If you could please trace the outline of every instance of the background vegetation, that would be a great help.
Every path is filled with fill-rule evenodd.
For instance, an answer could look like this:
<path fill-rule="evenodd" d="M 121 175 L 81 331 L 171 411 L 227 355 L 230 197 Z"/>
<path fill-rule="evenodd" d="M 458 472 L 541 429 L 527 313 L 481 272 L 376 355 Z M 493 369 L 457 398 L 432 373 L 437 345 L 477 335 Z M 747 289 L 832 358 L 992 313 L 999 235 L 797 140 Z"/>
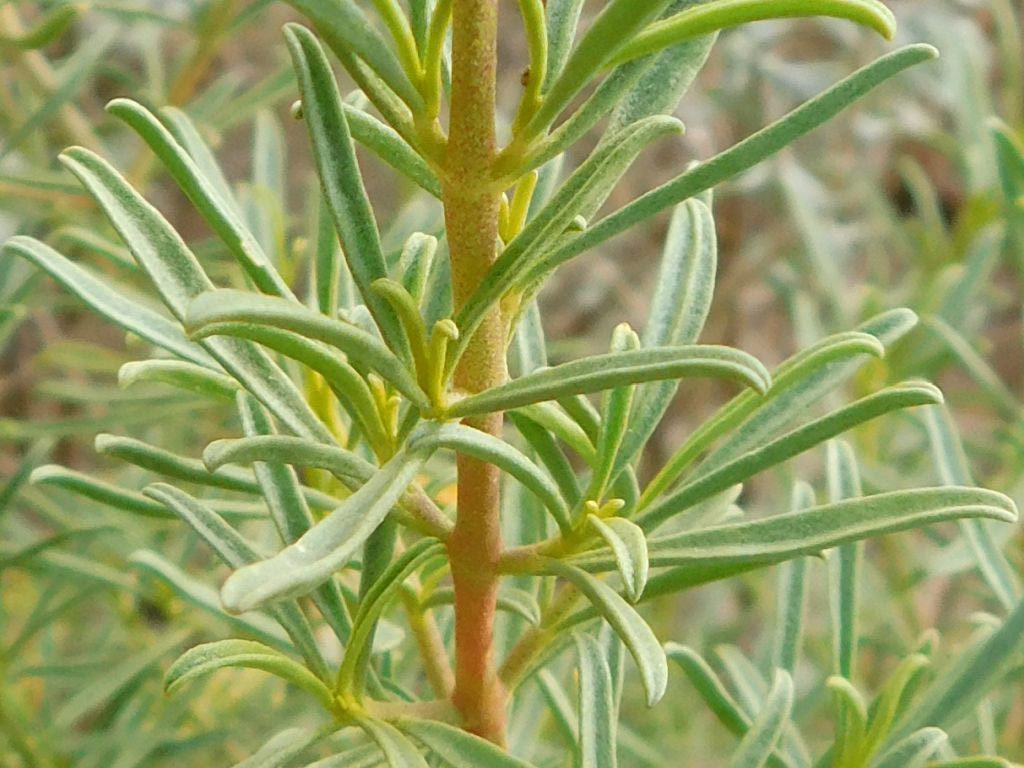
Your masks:
<path fill-rule="evenodd" d="M 810 482 L 821 498 L 842 496 L 844 445 L 856 454 L 862 493 L 934 485 L 978 485 L 1024 499 L 1020 394 L 1024 389 L 1024 48 L 1020 6 L 1011 1 L 893 0 L 901 42 L 932 42 L 943 58 L 904 73 L 831 124 L 714 192 L 719 277 L 701 342 L 736 346 L 771 368 L 824 336 L 846 331 L 893 307 L 910 307 L 922 318 L 918 326 L 854 376 L 837 405 L 911 377 L 939 384 L 946 404 L 900 412 L 857 428 L 843 439 L 757 477 L 705 515 L 710 519 L 758 518 Z M 137 494 L 110 502 L 111 487 L 142 490 L 154 474 L 118 459 L 131 447 L 96 434 L 128 435 L 187 457 L 238 431 L 234 413 L 199 394 L 163 386 L 158 375 L 123 366 L 145 356 L 143 343 L 105 322 L 25 260 L 0 256 L 0 766 L 220 766 L 246 760 L 274 735 L 278 746 L 317 726 L 317 706 L 305 694 L 255 670 L 231 671 L 166 696 L 163 675 L 184 647 L 238 634 L 280 644 L 281 630 L 261 617 L 229 618 L 219 610 L 216 590 L 228 572 L 187 528 L 164 521 L 159 505 Z M 302 18 L 283 4 L 237 0 L 98 0 L 72 8 L 56 1 L 0 4 L 0 235 L 36 235 L 95 271 L 141 294 L 146 281 L 95 204 L 55 160 L 65 145 L 80 144 L 110 159 L 178 227 L 217 284 L 242 285 L 234 261 L 138 137 L 102 108 L 114 97 L 130 96 L 201 138 L 212 146 L 243 220 L 289 284 L 310 292 L 303 268 L 324 233 L 306 128 L 291 115 L 297 89 L 280 28 Z M 783 662 L 795 679 L 794 732 L 783 734 L 775 764 L 803 765 L 832 747 L 840 730 L 832 696 L 904 709 L 927 684 L 936 702 L 963 705 L 946 727 L 955 753 L 1024 761 L 1024 682 L 1020 638 L 1003 623 L 1019 602 L 1024 550 L 1017 526 L 949 523 L 871 541 L 866 548 L 857 631 L 857 692 L 829 690 L 833 644 L 825 563 L 815 558 L 734 577 L 650 605 L 643 613 L 662 639 L 672 639 L 672 683 L 663 702 L 648 711 L 639 679 L 626 674 L 617 748 L 621 765 L 725 765 L 770 692 L 769 670 Z M 888 48 L 866 31 L 835 21 L 766 22 L 725 32 L 676 113 L 690 130 L 648 148 L 605 204 L 609 210 L 755 131 Z M 644 327 L 669 225 L 665 215 L 561 269 L 539 297 L 551 364 L 605 351 L 616 324 Z M 571 765 L 577 737 L 574 664 L 564 658 L 524 687 L 522 708 L 538 714 L 517 719 L 508 740 L 518 755 L 546 766 Z M 368 152 L 359 155 L 387 252 L 398 251 L 409 231 L 437 232 L 440 209 Z M 640 472 L 644 481 L 733 393 L 727 385 L 690 383 L 650 442 Z M 528 52 L 518 22 L 501 38 L 500 106 L 513 115 Z M 404 624 L 396 619 L 378 627 L 374 664 L 402 679 Z M 288 765 L 324 765 L 345 742 L 309 747 Z M 444 464 L 433 470 L 431 492 L 450 500 L 454 472 Z M 802 632 L 793 629 L 793 588 L 808 585 Z M 999 641 L 1007 645 L 986 677 L 970 667 Z M 985 677 L 977 690 L 939 689 L 959 676 Z M 255 512 L 250 502 L 231 501 L 221 510 L 242 520 Z M 341 652 L 320 626 L 325 655 Z M 1002 551 L 979 570 L 977 552 Z M 573 166 L 593 147 L 574 148 Z M 939 749 L 926 760 L 954 759 Z"/>

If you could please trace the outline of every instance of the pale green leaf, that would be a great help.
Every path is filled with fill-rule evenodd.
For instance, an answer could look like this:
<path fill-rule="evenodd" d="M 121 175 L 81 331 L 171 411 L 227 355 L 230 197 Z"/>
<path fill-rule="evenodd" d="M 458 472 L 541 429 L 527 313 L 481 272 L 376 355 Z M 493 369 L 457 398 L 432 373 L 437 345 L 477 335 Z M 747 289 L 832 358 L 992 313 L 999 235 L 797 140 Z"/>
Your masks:
<path fill-rule="evenodd" d="M 382 753 L 389 768 L 427 768 L 427 763 L 422 756 L 416 746 L 409 741 L 398 729 L 384 721 L 368 717 L 356 716 L 355 721 L 377 745 Z"/>
<path fill-rule="evenodd" d="M 589 522 L 612 551 L 628 597 L 634 603 L 640 599 L 647 581 L 649 565 L 647 543 L 642 529 L 634 523 L 624 518 L 616 517 L 603 519 L 591 513 L 588 517 Z"/>
<path fill-rule="evenodd" d="M 239 386 L 232 378 L 202 366 L 184 361 L 170 360 L 145 360 L 126 363 L 118 370 L 118 383 L 124 389 L 139 383 L 159 382 L 186 391 L 218 398 L 233 400 L 235 395 L 239 390 Z"/>
<path fill-rule="evenodd" d="M 377 280 L 388 276 L 376 222 L 362 179 L 337 85 L 324 53 L 316 39 L 309 31 L 299 25 L 287 25 L 285 33 L 303 98 L 304 121 L 308 127 L 325 199 L 332 213 L 350 271 L 386 342 L 403 359 L 409 359 L 409 352 L 401 326 L 392 308 L 370 287 Z M 362 16 L 352 0 L 332 0 L 337 6 L 337 12 Z M 297 2 L 296 6 L 307 13 L 309 3 Z M 331 28 L 341 33 L 338 20 L 334 20 Z"/>
<path fill-rule="evenodd" d="M 399 729 L 417 739 L 452 768 L 480 768 L 485 765 L 489 768 L 534 768 L 530 764 L 516 758 L 492 744 L 457 727 L 440 722 L 407 718 L 402 718 L 394 723 Z"/>
<path fill-rule="evenodd" d="M 546 472 L 531 461 L 528 457 L 513 446 L 498 438 L 476 429 L 456 423 L 447 423 L 434 430 L 427 431 L 419 438 L 408 442 L 408 448 L 415 452 L 420 446 L 433 450 L 444 448 L 493 464 L 516 479 L 537 496 L 552 515 L 562 530 L 571 529 L 570 511 L 555 482 Z"/>
<path fill-rule="evenodd" d="M 343 568 L 385 518 L 415 477 L 426 457 L 399 453 L 378 471 L 370 480 L 326 517 L 295 542 L 270 559 L 243 567 L 232 574 L 222 588 L 222 601 L 229 611 L 245 611 L 269 602 L 308 593 L 331 577 L 334 572 Z"/>
<path fill-rule="evenodd" d="M 136 102 L 126 99 L 116 99 L 107 104 L 107 111 L 130 126 L 158 157 L 173 179 L 261 291 L 295 300 L 294 295 L 272 264 L 257 240 L 238 216 L 234 207 L 222 197 L 216 183 L 206 178 L 202 170 L 168 130 L 150 111 Z"/>
<path fill-rule="evenodd" d="M 612 679 L 602 646 L 590 635 L 578 633 L 574 635 L 579 666 L 579 690 L 578 701 L 579 723 L 578 761 L 579 768 L 616 768 L 616 734 L 617 716 L 612 695 Z"/>
<path fill-rule="evenodd" d="M 877 392 L 795 429 L 740 456 L 698 477 L 641 512 L 636 520 L 647 530 L 651 530 L 688 507 L 745 480 L 758 472 L 783 462 L 835 436 L 892 411 L 923 405 L 931 405 L 942 401 L 941 393 L 932 385 L 922 382 L 906 382 Z"/>
<path fill-rule="evenodd" d="M 664 694 L 667 684 L 668 669 L 664 651 L 650 628 L 633 608 L 620 596 L 602 581 L 572 564 L 548 558 L 544 562 L 544 569 L 568 580 L 590 601 L 594 608 L 612 627 L 630 652 L 640 672 L 648 706 L 653 706 Z"/>
<path fill-rule="evenodd" d="M 300 688 L 314 697 L 329 711 L 333 711 L 336 705 L 332 694 L 325 684 L 308 670 L 285 655 L 259 642 L 239 639 L 229 639 L 202 644 L 189 649 L 176 660 L 167 671 L 164 681 L 165 690 L 173 694 L 187 683 L 199 677 L 227 667 L 244 667 L 262 670 L 279 677 Z"/>
<path fill-rule="evenodd" d="M 230 333 L 246 336 L 248 326 L 267 326 L 296 333 L 331 345 L 348 355 L 350 360 L 368 368 L 393 385 L 400 392 L 421 407 L 429 407 L 428 401 L 403 363 L 372 335 L 352 324 L 332 319 L 285 300 L 268 296 L 227 289 L 207 292 L 199 296 L 187 307 L 186 328 L 194 337 Z"/>
<path fill-rule="evenodd" d="M 450 416 L 461 417 L 505 410 L 564 397 L 655 380 L 702 376 L 733 380 L 763 392 L 771 385 L 768 373 L 756 359 L 743 352 L 725 347 L 704 345 L 633 350 L 593 356 L 524 376 L 480 394 L 469 396 L 455 402 L 447 409 Z"/>
<path fill-rule="evenodd" d="M 4 252 L 22 257 L 46 272 L 66 289 L 75 294 L 93 310 L 129 332 L 196 365 L 206 368 L 217 368 L 217 363 L 197 345 L 188 339 L 178 324 L 145 306 L 126 298 L 120 290 L 111 287 L 84 267 L 73 262 L 43 243 L 25 236 L 16 236 L 3 245 Z"/>
<path fill-rule="evenodd" d="M 765 765 L 772 751 L 781 738 L 792 708 L 794 695 L 792 679 L 785 670 L 776 670 L 772 685 L 762 708 L 748 730 L 730 761 L 731 768 L 760 768 Z"/>

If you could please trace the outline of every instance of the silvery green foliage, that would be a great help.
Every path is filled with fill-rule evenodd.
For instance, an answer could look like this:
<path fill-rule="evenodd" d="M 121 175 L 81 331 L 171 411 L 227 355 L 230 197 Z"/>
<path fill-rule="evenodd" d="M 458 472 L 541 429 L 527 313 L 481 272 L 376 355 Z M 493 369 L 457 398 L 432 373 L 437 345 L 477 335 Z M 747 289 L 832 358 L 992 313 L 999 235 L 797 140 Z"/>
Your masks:
<path fill-rule="evenodd" d="M 912 378 L 834 404 L 845 384 L 899 342 L 918 322 L 912 310 L 892 309 L 811 344 L 771 371 L 743 350 L 698 343 L 714 290 L 717 256 L 710 191 L 821 125 L 875 87 L 935 54 L 929 46 L 913 45 L 888 53 L 744 140 L 608 214 L 600 214 L 615 185 L 647 145 L 682 129 L 672 112 L 722 29 L 770 18 L 821 15 L 849 19 L 891 37 L 893 16 L 875 0 L 651 2 L 639 13 L 634 0 L 608 1 L 584 33 L 574 36 L 579 1 L 520 2 L 530 43 L 531 73 L 502 168 L 511 196 L 503 210 L 501 254 L 471 299 L 453 310 L 442 231 L 413 223 L 397 242 L 382 235 L 356 160 L 357 142 L 430 196 L 442 189 L 443 151 L 421 125 L 444 97 L 449 4 L 374 2 L 375 15 L 355 0 L 292 1 L 317 30 L 291 23 L 284 32 L 300 96 L 295 112 L 307 128 L 320 183 L 303 260 L 285 246 L 259 196 L 238 200 L 185 115 L 118 98 L 107 109 L 145 142 L 238 266 L 231 280 L 215 279 L 205 261 L 107 159 L 84 147 L 71 147 L 60 159 L 100 206 L 151 286 L 151 302 L 89 274 L 54 248 L 29 236 L 14 237 L 4 248 L 4 264 L 22 258 L 51 276 L 97 312 L 143 342 L 152 354 L 122 367 L 121 381 L 179 388 L 235 413 L 232 436 L 186 456 L 129 436 L 100 435 L 96 450 L 166 478 L 137 492 L 50 465 L 31 477 L 141 516 L 180 520 L 230 571 L 216 593 L 162 552 L 137 550 L 130 563 L 241 634 L 191 645 L 167 670 L 166 690 L 187 695 L 208 674 L 226 667 L 250 667 L 281 678 L 310 699 L 320 721 L 287 721 L 240 765 L 293 765 L 315 745 L 333 754 L 314 765 L 544 766 L 564 763 L 559 742 L 538 738 L 538 717 L 548 714 L 585 768 L 616 766 L 620 750 L 642 751 L 618 717 L 625 681 L 635 677 L 649 707 L 665 695 L 674 659 L 737 741 L 734 766 L 811 765 L 810 750 L 794 721 L 807 559 L 823 555 L 829 564 L 836 736 L 826 756 L 841 765 L 914 765 L 953 754 L 946 735 L 1015 661 L 1024 607 L 979 640 L 972 653 L 923 687 L 926 650 L 908 656 L 870 708 L 855 683 L 863 539 L 951 520 L 979 526 L 1016 520 L 1013 501 L 952 475 L 941 486 L 863 494 L 855 454 L 836 436 L 890 414 L 943 401 L 934 385 Z M 454 512 L 443 490 L 455 453 L 499 466 L 507 478 L 505 522 L 517 532 L 501 563 L 508 584 L 499 598 L 503 680 L 513 696 L 508 750 L 459 729 L 446 674 L 450 637 L 447 547 Z M 620 325 L 605 354 L 550 365 L 534 296 L 557 267 L 664 211 L 673 219 L 644 333 Z M 735 649 L 723 651 L 724 682 L 696 651 L 664 641 L 641 614 L 647 601 L 784 562 L 779 638 L 768 669 L 760 669 Z M 678 389 L 692 378 L 722 379 L 738 391 L 645 481 L 643 448 Z M 732 502 L 748 479 L 828 443 L 829 499 L 817 505 L 804 485 L 777 513 L 747 521 Z M 482 319 L 498 305 L 514 319 L 509 348 L 516 377 L 472 395 L 452 389 L 451 375 Z M 283 179 L 272 127 L 261 124 L 257 178 L 280 199 Z M 613 116 L 592 153 L 563 178 L 553 164 L 610 111 Z M 468 428 L 461 418 L 506 412 L 507 432 L 498 438 Z M 128 678 L 188 639 L 183 630 L 121 670 Z M 363 91 L 342 98 L 321 39 Z M 74 723 L 92 704 L 73 699 L 59 720 Z"/>

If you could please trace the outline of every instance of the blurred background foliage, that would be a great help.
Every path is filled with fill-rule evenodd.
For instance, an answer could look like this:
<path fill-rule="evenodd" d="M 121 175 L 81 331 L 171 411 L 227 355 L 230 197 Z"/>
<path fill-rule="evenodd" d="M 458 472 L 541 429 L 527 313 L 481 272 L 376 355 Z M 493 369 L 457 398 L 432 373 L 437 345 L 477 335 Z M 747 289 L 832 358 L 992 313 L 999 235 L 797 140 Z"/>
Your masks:
<path fill-rule="evenodd" d="M 737 345 L 773 366 L 793 351 L 896 305 L 914 308 L 923 322 L 882 360 L 866 366 L 854 388 L 864 394 L 882 384 L 920 375 L 941 384 L 948 406 L 888 418 L 853 432 L 865 491 L 974 481 L 1024 500 L 1024 432 L 1020 419 L 1024 369 L 1024 32 L 1015 0 L 892 0 L 903 41 L 931 42 L 943 53 L 939 62 L 904 75 L 832 124 L 716 193 L 720 280 L 703 342 Z M 148 473 L 96 453 L 96 432 L 126 433 L 183 452 L 229 432 L 230 413 L 181 391 L 117 375 L 136 347 L 21 260 L 0 259 L 0 766 L 100 766 L 224 765 L 243 758 L 279 727 L 271 713 L 287 706 L 301 722 L 305 700 L 257 673 L 221 674 L 170 699 L 162 693 L 161 672 L 182 644 L 223 637 L 228 629 L 212 588 L 225 574 L 183 528 L 67 492 L 74 474 L 29 485 L 32 468 L 54 461 L 129 487 L 143 487 Z M 292 12 L 266 0 L 90 0 L 89 2 L 0 2 L 0 237 L 29 233 L 59 246 L 86 267 L 130 289 L 137 270 L 102 216 L 55 161 L 61 148 L 79 143 L 112 158 L 184 234 L 220 285 L 240 280 L 230 260 L 137 139 L 102 110 L 109 98 L 128 94 L 145 104 L 180 109 L 182 135 L 193 129 L 212 146 L 247 223 L 289 280 L 317 243 L 318 208 L 305 138 L 288 113 L 296 89 L 279 34 Z M 690 161 L 723 150 L 882 50 L 869 34 L 838 22 L 760 23 L 725 34 L 678 113 L 691 129 L 681 139 L 659 143 L 633 170 L 607 205 L 614 208 Z M 989 631 L 1006 608 L 976 572 L 966 538 L 952 525 L 869 543 L 861 642 L 863 692 L 882 691 L 900 659 L 920 650 L 941 665 Z M 562 270 L 541 297 L 547 336 L 564 359 L 599 350 L 618 322 L 643 323 L 667 224 L 665 218 Z M 733 691 L 761 698 L 777 632 L 776 569 L 712 585 L 658 606 L 654 621 L 670 636 L 701 652 Z M 692 686 L 680 682 L 658 708 L 648 713 L 635 686 L 628 684 L 621 736 L 625 765 L 656 765 L 685 753 L 690 765 L 711 766 L 733 743 Z M 823 563 L 812 560 L 805 652 L 796 670 L 798 719 L 828 744 L 831 711 L 819 669 L 828 669 L 830 649 Z M 1018 663 L 968 719 L 962 749 L 1024 760 L 1024 680 Z M 399 234 L 438 229 L 440 209 L 367 155 L 364 168 L 390 250 L 400 248 Z M 726 397 L 712 383 L 690 386 L 650 448 L 655 467 Z M 799 477 L 824 488 L 824 455 L 798 461 L 744 489 L 734 504 L 751 511 Z M 504 40 L 505 96 L 514 105 L 525 55 L 522 39 Z M 1013 533 L 1001 546 L 1015 571 L 1002 576 L 1012 598 L 1024 563 L 1021 535 Z M 536 724 L 555 765 L 562 765 L 558 717 Z M 554 690 L 540 677 L 531 696 L 557 712 Z M 160 561 L 129 553 L 158 550 Z"/>

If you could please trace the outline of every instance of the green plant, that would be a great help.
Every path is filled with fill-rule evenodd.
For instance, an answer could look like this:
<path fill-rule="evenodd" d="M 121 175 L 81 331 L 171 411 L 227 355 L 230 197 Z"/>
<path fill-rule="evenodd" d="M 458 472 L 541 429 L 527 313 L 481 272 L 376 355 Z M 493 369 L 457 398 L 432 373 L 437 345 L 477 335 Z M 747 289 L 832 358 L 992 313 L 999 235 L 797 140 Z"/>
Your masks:
<path fill-rule="evenodd" d="M 489 0 L 374 3 L 374 21 L 352 0 L 295 0 L 379 115 L 341 97 L 325 53 L 310 30 L 291 24 L 285 32 L 301 96 L 294 113 L 307 125 L 323 195 L 301 289 L 286 278 L 245 222 L 202 141 L 170 116 L 118 98 L 107 109 L 140 135 L 240 267 L 248 290 L 217 288 L 179 233 L 110 164 L 86 148 L 69 148 L 61 159 L 101 206 L 170 313 L 165 315 L 91 277 L 47 245 L 24 236 L 9 240 L 4 253 L 26 259 L 161 354 L 121 369 L 126 379 L 164 382 L 235 406 L 242 437 L 212 442 L 199 460 L 127 437 L 100 436 L 97 450 L 180 482 L 148 485 L 142 495 L 49 465 L 32 476 L 140 514 L 181 518 L 231 570 L 219 597 L 244 637 L 192 646 L 171 666 L 165 683 L 172 692 L 223 666 L 253 667 L 283 677 L 320 705 L 320 724 L 279 732 L 243 764 L 281 766 L 321 742 L 332 754 L 317 765 L 425 765 L 422 751 L 452 766 L 559 764 L 559 747 L 535 740 L 541 693 L 582 766 L 615 765 L 624 650 L 632 657 L 649 707 L 666 692 L 669 656 L 700 672 L 699 657 L 673 646 L 667 654 L 635 604 L 769 566 L 828 551 L 833 604 L 838 736 L 829 752 L 840 764 L 909 765 L 940 752 L 952 718 L 943 703 L 980 697 L 1018 649 L 1021 607 L 963 663 L 893 715 L 922 663 L 914 656 L 870 714 L 853 686 L 863 539 L 952 519 L 1015 520 L 1013 501 L 995 492 L 957 485 L 860 496 L 855 460 L 841 442 L 829 451 L 831 502 L 744 522 L 733 520 L 740 483 L 884 414 L 942 401 L 937 388 L 921 381 L 900 382 L 818 415 L 813 408 L 915 325 L 913 312 L 894 309 L 810 346 L 770 372 L 739 349 L 696 344 L 711 302 L 717 263 L 711 189 L 790 144 L 893 76 L 935 55 L 926 45 L 889 53 L 734 147 L 601 217 L 611 190 L 645 146 L 682 129 L 670 113 L 702 66 L 719 30 L 760 19 L 820 15 L 850 19 L 891 37 L 894 20 L 875 0 L 716 0 L 706 3 L 610 0 L 576 40 L 581 0 L 520 0 L 530 62 L 506 145 L 499 150 L 496 99 L 497 4 Z M 549 366 L 535 296 L 559 265 L 670 208 L 674 208 L 657 290 L 643 335 L 620 325 L 606 354 Z M 781 654 L 769 688 L 736 705 L 703 676 L 714 711 L 741 740 L 733 765 L 810 764 L 793 724 L 792 652 Z M 442 203 L 445 225 L 440 238 L 414 231 L 394 253 L 384 249 L 357 163 L 354 139 Z M 719 378 L 746 387 L 688 438 L 648 482 L 638 466 L 645 446 L 683 378 Z M 216 613 L 219 608 L 179 567 L 153 551 L 139 551 L 132 563 Z M 607 117 L 597 148 L 563 181 L 558 159 Z M 574 713 L 552 671 L 564 672 L 566 648 L 578 673 L 579 706 Z M 385 613 L 398 603 L 405 611 L 408 634 L 399 650 Z M 325 657 L 323 628 L 345 648 L 338 664 Z M 458 504 L 445 505 L 441 491 L 454 474 Z M 800 592 L 803 573 L 795 566 L 786 595 Z M 982 659 L 990 674 L 967 675 Z"/>

